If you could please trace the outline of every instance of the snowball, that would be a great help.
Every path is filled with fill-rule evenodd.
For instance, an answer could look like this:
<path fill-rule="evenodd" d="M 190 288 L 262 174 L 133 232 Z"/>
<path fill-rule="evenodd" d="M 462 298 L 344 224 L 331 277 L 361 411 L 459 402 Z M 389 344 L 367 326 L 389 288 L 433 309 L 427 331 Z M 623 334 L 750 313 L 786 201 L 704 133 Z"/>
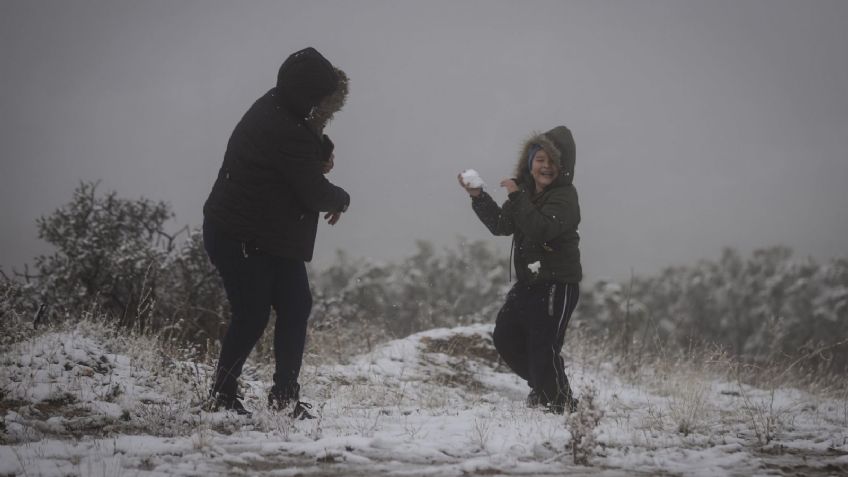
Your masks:
<path fill-rule="evenodd" d="M 485 184 L 477 171 L 473 169 L 467 169 L 462 172 L 461 175 L 463 182 L 468 186 L 472 188 L 482 188 Z"/>
<path fill-rule="evenodd" d="M 527 268 L 534 274 L 538 273 L 539 269 L 540 269 L 541 265 L 539 261 L 537 261 L 527 265 Z"/>

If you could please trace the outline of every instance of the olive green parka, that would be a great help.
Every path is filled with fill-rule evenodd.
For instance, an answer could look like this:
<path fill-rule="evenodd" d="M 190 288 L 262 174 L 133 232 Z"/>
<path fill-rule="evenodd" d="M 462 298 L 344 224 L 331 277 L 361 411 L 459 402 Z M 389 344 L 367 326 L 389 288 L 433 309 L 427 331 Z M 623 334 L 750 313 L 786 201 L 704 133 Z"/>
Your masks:
<path fill-rule="evenodd" d="M 515 178 L 520 190 L 509 194 L 509 198 L 500 208 L 485 190 L 472 200 L 472 208 L 483 223 L 495 236 L 513 236 L 513 252 L 517 281 L 524 283 L 551 281 L 565 283 L 579 283 L 583 277 L 580 259 L 578 226 L 580 222 L 580 213 L 577 191 L 573 184 L 575 161 L 575 144 L 570 130 L 563 125 L 541 134 L 535 134 L 526 141 L 519 156 L 515 172 Z M 534 145 L 541 147 L 553 159 L 559 162 L 560 175 L 539 194 L 535 194 L 535 184 L 528 167 L 529 152 Z"/>

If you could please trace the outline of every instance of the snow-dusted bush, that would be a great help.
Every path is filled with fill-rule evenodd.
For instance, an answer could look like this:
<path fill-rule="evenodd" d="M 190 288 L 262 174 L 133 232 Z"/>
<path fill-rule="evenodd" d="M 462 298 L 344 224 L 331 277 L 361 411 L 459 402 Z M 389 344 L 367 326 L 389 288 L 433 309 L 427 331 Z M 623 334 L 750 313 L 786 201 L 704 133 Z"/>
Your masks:
<path fill-rule="evenodd" d="M 6 345 L 20 341 L 29 335 L 34 324 L 43 320 L 43 308 L 39 308 L 35 287 L 30 283 L 22 283 L 3 277 L 0 281 L 0 350 Z"/>
<path fill-rule="evenodd" d="M 491 321 L 502 303 L 508 286 L 507 263 L 487 243 L 460 241 L 456 249 L 448 248 L 438 251 L 427 241 L 417 241 L 418 250 L 414 255 L 398 263 L 382 263 L 363 260 L 353 260 L 343 253 L 338 253 L 336 262 L 322 273 L 314 275 L 313 340 L 322 340 L 321 334 L 326 331 L 325 341 L 334 352 L 361 351 L 391 337 L 401 337 L 426 329 Z"/>
<path fill-rule="evenodd" d="M 36 257 L 37 278 L 42 298 L 50 308 L 53 315 L 70 316 L 96 302 L 105 312 L 128 324 L 148 318 L 149 305 L 156 297 L 157 283 L 172 242 L 164 233 L 164 224 L 172 215 L 167 204 L 146 199 L 129 200 L 117 197 L 115 191 L 98 194 L 97 183 L 82 183 L 74 192 L 70 202 L 37 221 L 38 235 L 55 248 L 53 254 Z"/>
<path fill-rule="evenodd" d="M 118 324 L 172 339 L 194 343 L 202 347 L 219 338 L 221 325 L 227 314 L 225 296 L 216 272 L 206 257 L 200 233 L 196 231 L 183 235 L 187 228 L 173 234 L 166 231 L 166 224 L 173 216 L 168 204 L 143 198 L 133 199 L 120 198 L 114 191 L 99 192 L 97 183 L 83 182 L 76 189 L 70 202 L 36 221 L 39 237 L 54 247 L 53 253 L 36 257 L 34 274 L 18 274 L 27 280 L 25 285 L 7 278 L 0 313 L 6 314 L 8 309 L 31 310 L 32 316 L 47 321 L 76 320 L 88 317 L 103 317 Z"/>
<path fill-rule="evenodd" d="M 848 360 L 848 259 L 834 259 L 821 265 L 810 259 L 795 259 L 788 248 L 777 247 L 755 251 L 747 260 L 728 248 L 718 261 L 701 261 L 692 266 L 669 268 L 655 277 L 636 277 L 626 286 L 602 281 L 585 290 L 578 311 L 580 324 L 591 332 L 620 342 L 622 351 L 629 352 L 634 347 L 685 349 L 694 345 L 718 344 L 740 357 L 761 362 L 804 358 L 802 365 L 844 371 Z"/>
<path fill-rule="evenodd" d="M 176 250 L 169 255 L 162 276 L 157 307 L 157 314 L 161 323 L 159 328 L 164 337 L 182 342 L 194 343 L 204 350 L 210 347 L 222 337 L 229 317 L 229 306 L 220 276 L 206 255 L 201 230 L 194 229 Z"/>

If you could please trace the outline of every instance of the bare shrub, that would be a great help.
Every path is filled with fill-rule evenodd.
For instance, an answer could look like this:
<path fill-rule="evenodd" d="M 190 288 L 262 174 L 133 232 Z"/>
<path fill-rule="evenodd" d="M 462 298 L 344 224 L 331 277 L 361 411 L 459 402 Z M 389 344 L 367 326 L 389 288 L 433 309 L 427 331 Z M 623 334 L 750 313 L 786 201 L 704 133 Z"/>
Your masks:
<path fill-rule="evenodd" d="M 574 463 L 578 465 L 589 465 L 597 444 L 595 430 L 604 414 L 597 404 L 598 391 L 593 387 L 588 387 L 580 398 L 576 411 L 568 416 L 567 422 L 572 437 L 570 443 Z"/>

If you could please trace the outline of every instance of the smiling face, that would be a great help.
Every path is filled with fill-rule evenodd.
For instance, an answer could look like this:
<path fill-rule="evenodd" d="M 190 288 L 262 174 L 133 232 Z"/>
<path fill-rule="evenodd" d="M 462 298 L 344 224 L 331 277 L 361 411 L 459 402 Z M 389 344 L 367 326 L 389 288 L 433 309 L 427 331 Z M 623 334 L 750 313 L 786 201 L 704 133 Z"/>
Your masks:
<path fill-rule="evenodd" d="M 559 165 L 543 150 L 538 150 L 535 155 L 532 162 L 531 173 L 535 183 L 537 193 L 542 191 L 548 186 L 555 181 L 559 174 Z"/>

